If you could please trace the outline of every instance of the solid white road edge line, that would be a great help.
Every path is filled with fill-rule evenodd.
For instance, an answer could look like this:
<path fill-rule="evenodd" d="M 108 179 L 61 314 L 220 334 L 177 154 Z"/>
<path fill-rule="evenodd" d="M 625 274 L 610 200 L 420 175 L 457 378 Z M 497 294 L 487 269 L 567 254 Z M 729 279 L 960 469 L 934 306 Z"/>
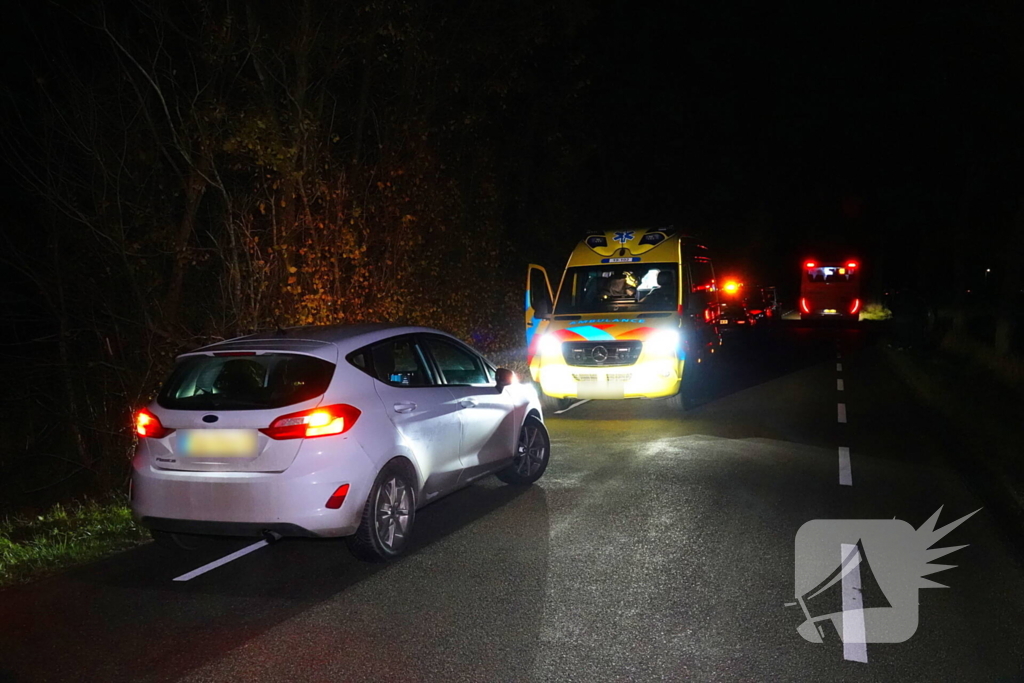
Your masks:
<path fill-rule="evenodd" d="M 575 403 L 564 409 L 559 411 L 555 411 L 554 414 L 561 414 L 567 412 L 572 409 L 579 406 L 584 404 L 590 401 L 592 399 L 584 399 Z"/>
<path fill-rule="evenodd" d="M 838 447 L 839 467 L 839 481 L 840 485 L 848 486 L 852 486 L 852 476 L 850 456 L 850 449 L 847 447 Z"/>
<path fill-rule="evenodd" d="M 837 391 L 844 391 L 844 380 L 840 378 L 841 379 L 837 379 Z"/>
<path fill-rule="evenodd" d="M 269 544 L 265 539 L 260 541 L 198 568 L 192 571 L 175 578 L 172 580 L 178 582 L 187 581 L 198 576 L 246 555 Z"/>
<path fill-rule="evenodd" d="M 856 545 L 846 544 L 841 544 L 841 552 L 840 565 L 852 554 L 857 554 L 852 566 L 848 572 L 842 576 L 842 593 L 843 627 L 842 635 L 844 655 L 844 660 L 867 663 L 866 636 L 859 565 L 861 558 Z"/>
<path fill-rule="evenodd" d="M 845 403 L 838 403 L 838 423 L 847 423 L 846 407 Z"/>

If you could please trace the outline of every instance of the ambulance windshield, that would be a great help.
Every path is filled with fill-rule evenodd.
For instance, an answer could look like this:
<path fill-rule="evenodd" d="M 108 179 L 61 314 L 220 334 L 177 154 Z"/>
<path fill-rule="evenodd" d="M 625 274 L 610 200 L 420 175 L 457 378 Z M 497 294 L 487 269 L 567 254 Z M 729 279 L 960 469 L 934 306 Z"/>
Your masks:
<path fill-rule="evenodd" d="M 658 263 L 644 264 L 629 263 L 568 268 L 557 299 L 555 314 L 579 314 L 627 311 L 676 311 L 678 303 L 678 266 L 670 263 Z"/>

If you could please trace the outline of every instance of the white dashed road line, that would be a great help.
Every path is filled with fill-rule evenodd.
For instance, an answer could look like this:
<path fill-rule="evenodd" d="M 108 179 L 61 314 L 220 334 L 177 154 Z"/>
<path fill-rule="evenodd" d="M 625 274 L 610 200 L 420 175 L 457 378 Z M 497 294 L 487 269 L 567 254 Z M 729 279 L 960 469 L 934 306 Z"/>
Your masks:
<path fill-rule="evenodd" d="M 198 576 L 230 562 L 268 545 L 265 539 L 260 541 L 196 569 L 173 579 L 173 581 L 179 582 L 188 581 Z"/>
<path fill-rule="evenodd" d="M 844 391 L 844 380 L 840 378 L 841 379 L 837 379 L 837 391 Z"/>
<path fill-rule="evenodd" d="M 861 559 L 857 545 L 841 544 L 841 564 L 849 562 L 849 567 L 842 576 L 842 590 L 843 626 L 842 635 L 844 655 L 844 660 L 867 663 L 867 654 L 861 578 L 859 566 Z M 854 558 L 848 560 L 852 554 Z"/>
<path fill-rule="evenodd" d="M 837 363 L 836 366 L 836 371 L 838 372 L 842 372 L 843 368 L 841 363 Z"/>
<path fill-rule="evenodd" d="M 839 403 L 837 412 L 838 418 L 838 422 L 843 424 L 847 423 L 846 407 L 845 403 Z"/>
<path fill-rule="evenodd" d="M 838 447 L 839 467 L 839 484 L 845 486 L 852 486 L 852 474 L 850 458 L 850 449 L 847 447 Z"/>

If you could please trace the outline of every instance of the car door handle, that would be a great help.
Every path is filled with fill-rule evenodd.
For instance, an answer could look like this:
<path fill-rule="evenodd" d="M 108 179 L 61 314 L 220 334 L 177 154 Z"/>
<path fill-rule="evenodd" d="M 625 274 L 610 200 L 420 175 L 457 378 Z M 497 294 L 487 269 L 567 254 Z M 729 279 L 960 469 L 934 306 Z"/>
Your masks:
<path fill-rule="evenodd" d="M 468 408 L 475 407 L 478 403 L 473 399 L 467 398 L 459 401 L 460 406 L 464 408 Z"/>
<path fill-rule="evenodd" d="M 393 407 L 395 412 L 400 413 L 405 413 L 413 411 L 417 408 L 417 404 L 413 402 L 396 402 Z"/>

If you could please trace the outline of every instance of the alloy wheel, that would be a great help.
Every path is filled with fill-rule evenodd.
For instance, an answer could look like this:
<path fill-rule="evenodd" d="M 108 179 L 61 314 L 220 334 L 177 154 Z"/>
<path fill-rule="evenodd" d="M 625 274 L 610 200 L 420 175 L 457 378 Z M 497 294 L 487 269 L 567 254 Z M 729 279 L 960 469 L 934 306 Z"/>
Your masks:
<path fill-rule="evenodd" d="M 522 427 L 513 466 L 517 474 L 524 478 L 529 478 L 542 466 L 547 454 L 547 443 L 539 427 L 533 424 L 527 423 Z"/>
<path fill-rule="evenodd" d="M 407 536 L 410 524 L 411 506 L 411 496 L 408 485 L 397 476 L 392 476 L 380 486 L 377 493 L 375 509 L 375 530 L 378 540 L 384 548 L 390 551 L 394 551 L 401 547 Z"/>

